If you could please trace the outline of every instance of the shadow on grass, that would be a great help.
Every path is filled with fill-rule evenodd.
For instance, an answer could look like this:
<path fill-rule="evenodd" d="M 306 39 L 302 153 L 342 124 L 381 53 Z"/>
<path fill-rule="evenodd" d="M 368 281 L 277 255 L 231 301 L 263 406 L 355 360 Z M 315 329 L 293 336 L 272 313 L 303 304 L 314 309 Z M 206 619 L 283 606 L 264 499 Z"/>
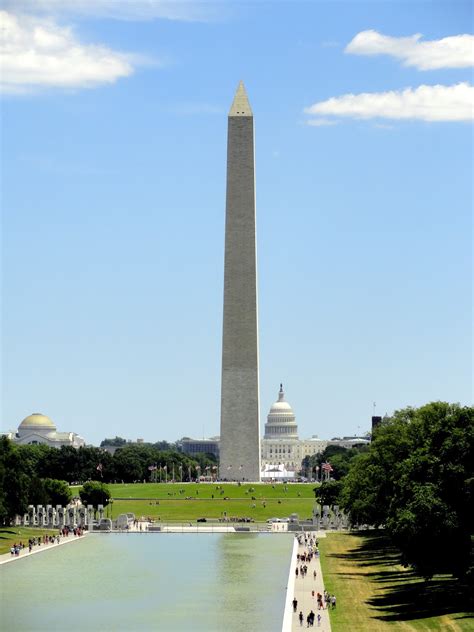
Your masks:
<path fill-rule="evenodd" d="M 3 539 L 9 539 L 8 536 L 11 535 L 15 535 L 18 533 L 14 530 L 12 530 L 8 528 L 4 528 L 0 529 L 0 540 Z"/>
<path fill-rule="evenodd" d="M 374 618 L 389 622 L 420 619 L 458 613 L 455 619 L 472 619 L 473 600 L 468 586 L 449 576 L 436 576 L 427 582 L 410 569 L 390 569 L 390 566 L 400 565 L 400 555 L 383 532 L 371 531 L 372 532 L 354 534 L 354 548 L 343 554 L 330 554 L 330 556 L 346 561 L 360 568 L 362 574 L 373 582 L 375 595 L 365 603 L 378 611 Z M 371 573 L 367 567 L 377 568 Z M 355 576 L 354 572 L 346 575 Z"/>

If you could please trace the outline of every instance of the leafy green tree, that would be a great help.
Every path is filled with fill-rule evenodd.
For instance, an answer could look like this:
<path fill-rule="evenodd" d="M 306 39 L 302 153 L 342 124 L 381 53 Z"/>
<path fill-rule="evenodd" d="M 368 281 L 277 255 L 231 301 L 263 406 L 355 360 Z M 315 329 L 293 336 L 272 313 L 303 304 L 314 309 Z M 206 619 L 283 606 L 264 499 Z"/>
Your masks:
<path fill-rule="evenodd" d="M 358 455 L 367 451 L 369 447 L 365 444 L 347 448 L 337 445 L 328 445 L 323 452 L 319 454 L 304 457 L 302 464 L 302 472 L 304 476 L 309 472 L 315 473 L 315 468 L 319 467 L 319 476 L 321 476 L 321 465 L 325 462 L 330 462 L 333 468 L 330 476 L 335 480 L 341 480 L 348 473 L 352 460 Z"/>
<path fill-rule="evenodd" d="M 90 504 L 96 507 L 101 503 L 104 507 L 109 504 L 110 496 L 110 491 L 106 485 L 97 481 L 90 481 L 85 483 L 79 492 L 80 497 L 83 504 L 86 505 Z"/>
<path fill-rule="evenodd" d="M 318 503 L 322 505 L 329 505 L 339 504 L 339 500 L 342 487 L 342 483 L 339 481 L 327 481 L 314 488 L 315 497 Z"/>
<path fill-rule="evenodd" d="M 395 412 L 392 418 L 385 419 L 374 435 L 369 451 L 356 458 L 344 480 L 341 501 L 342 506 L 350 512 L 352 522 L 386 526 L 388 532 L 401 551 L 405 562 L 414 566 L 427 577 L 437 572 L 449 572 L 460 577 L 467 572 L 470 564 L 472 527 L 471 517 L 474 512 L 472 486 L 474 455 L 474 409 L 436 401 L 418 409 L 409 408 Z"/>
<path fill-rule="evenodd" d="M 105 438 L 100 444 L 101 447 L 106 446 L 112 446 L 119 447 L 123 446 L 127 444 L 127 440 L 121 437 L 117 436 L 114 438 Z"/>
<path fill-rule="evenodd" d="M 70 501 L 72 497 L 72 492 L 67 482 L 60 480 L 47 478 L 42 481 L 47 498 L 47 504 L 66 506 Z"/>
<path fill-rule="evenodd" d="M 28 504 L 29 477 L 25 470 L 25 466 L 22 462 L 18 449 L 7 437 L 0 437 L 0 519 L 3 524 L 7 524 L 18 514 L 22 514 L 26 512 Z"/>

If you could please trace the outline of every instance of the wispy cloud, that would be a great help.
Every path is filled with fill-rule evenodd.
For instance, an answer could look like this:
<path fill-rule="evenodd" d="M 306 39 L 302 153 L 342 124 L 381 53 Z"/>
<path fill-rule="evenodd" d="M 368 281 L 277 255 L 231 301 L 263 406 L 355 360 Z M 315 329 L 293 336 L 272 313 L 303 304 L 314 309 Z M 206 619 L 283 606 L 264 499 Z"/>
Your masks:
<path fill-rule="evenodd" d="M 131 75 L 134 70 L 133 63 L 138 59 L 102 45 L 82 44 L 76 37 L 72 29 L 56 24 L 53 20 L 21 15 L 0 11 L 1 91 L 12 94 L 33 91 L 42 88 L 86 88 L 115 82 L 117 79 Z"/>
<path fill-rule="evenodd" d="M 3 0 L 3 7 L 16 11 L 52 16 L 65 15 L 139 21 L 146 20 L 162 19 L 186 21 L 210 21 L 222 14 L 223 6 L 217 2 L 202 2 L 186 0 Z"/>
<path fill-rule="evenodd" d="M 462 34 L 429 41 L 421 41 L 422 35 L 416 34 L 406 37 L 394 37 L 385 35 L 373 30 L 359 32 L 346 47 L 345 52 L 350 54 L 374 56 L 379 55 L 388 55 L 403 61 L 404 65 L 415 67 L 420 70 L 429 70 L 445 68 L 462 68 L 474 66 L 474 36 L 469 34 Z"/>
<path fill-rule="evenodd" d="M 433 85 L 422 85 L 414 89 L 410 88 L 399 91 L 394 91 L 354 94 L 348 94 L 316 103 L 304 110 L 307 114 L 321 116 L 350 117 L 364 119 L 376 118 L 395 119 L 409 119 L 429 121 L 465 121 L 472 120 L 474 116 L 474 87 L 467 83 L 459 83 L 453 86 Z M 321 119 L 311 119 L 307 122 L 312 125 L 312 121 Z"/>

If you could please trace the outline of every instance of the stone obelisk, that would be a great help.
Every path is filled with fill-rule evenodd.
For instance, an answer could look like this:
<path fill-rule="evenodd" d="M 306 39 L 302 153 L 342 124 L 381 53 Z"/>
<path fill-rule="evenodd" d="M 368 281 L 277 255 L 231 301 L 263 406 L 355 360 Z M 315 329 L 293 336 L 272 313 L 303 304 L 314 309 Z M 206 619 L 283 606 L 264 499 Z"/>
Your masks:
<path fill-rule="evenodd" d="M 239 83 L 228 117 L 227 178 L 225 247 L 223 334 L 220 455 L 220 478 L 228 480 L 260 481 L 259 392 L 257 289 L 254 141 L 253 115 L 243 83 Z"/>

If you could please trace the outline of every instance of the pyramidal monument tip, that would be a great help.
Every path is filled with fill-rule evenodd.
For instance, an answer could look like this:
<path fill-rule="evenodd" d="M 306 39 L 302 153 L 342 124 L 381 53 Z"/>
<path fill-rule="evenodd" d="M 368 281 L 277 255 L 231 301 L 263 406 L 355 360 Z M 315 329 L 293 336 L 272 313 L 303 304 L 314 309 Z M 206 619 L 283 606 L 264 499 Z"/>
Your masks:
<path fill-rule="evenodd" d="M 229 113 L 229 116 L 253 116 L 253 115 L 243 81 L 239 82 Z"/>

